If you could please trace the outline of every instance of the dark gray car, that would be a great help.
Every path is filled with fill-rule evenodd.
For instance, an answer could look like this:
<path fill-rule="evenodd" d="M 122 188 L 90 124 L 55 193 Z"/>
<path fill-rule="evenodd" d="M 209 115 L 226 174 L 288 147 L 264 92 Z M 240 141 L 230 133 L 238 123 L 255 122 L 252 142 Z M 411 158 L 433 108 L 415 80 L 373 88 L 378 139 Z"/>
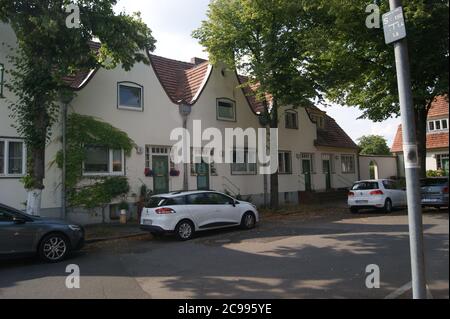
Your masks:
<path fill-rule="evenodd" d="M 448 207 L 449 203 L 449 185 L 447 177 L 437 177 L 433 178 L 426 178 L 421 180 L 421 184 L 422 206 L 425 207 L 436 207 L 434 208 Z"/>
<path fill-rule="evenodd" d="M 61 220 L 54 220 L 27 215 L 13 208 L 0 204 L 0 257 L 16 255 L 23 255 L 36 254 L 45 261 L 53 263 L 61 261 L 72 251 L 80 249 L 84 243 L 84 230 L 81 226 L 69 224 Z"/>

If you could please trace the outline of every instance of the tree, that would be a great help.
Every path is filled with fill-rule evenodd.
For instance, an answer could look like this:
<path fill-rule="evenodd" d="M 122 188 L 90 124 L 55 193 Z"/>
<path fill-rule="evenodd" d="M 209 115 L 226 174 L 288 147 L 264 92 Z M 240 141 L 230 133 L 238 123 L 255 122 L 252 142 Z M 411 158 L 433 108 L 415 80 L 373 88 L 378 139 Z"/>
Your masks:
<path fill-rule="evenodd" d="M 307 51 L 303 43 L 308 37 L 307 33 L 309 20 L 302 7 L 309 1 L 294 0 L 290 1 L 282 0 L 214 0 L 210 3 L 206 21 L 193 34 L 208 51 L 210 60 L 214 64 L 221 62 L 247 76 L 250 80 L 243 85 L 251 85 L 256 91 L 257 98 L 263 101 L 268 94 L 271 98 L 267 101 L 263 115 L 267 120 L 268 125 L 272 128 L 278 128 L 279 112 L 280 106 L 306 107 L 312 104 L 311 100 L 317 97 L 317 85 L 311 70 Z M 271 177 L 271 208 L 278 208 L 278 173 L 273 173 Z"/>
<path fill-rule="evenodd" d="M 10 109 L 18 131 L 24 139 L 28 150 L 28 175 L 25 179 L 25 187 L 37 194 L 35 203 L 28 202 L 27 212 L 39 215 L 41 191 L 44 187 L 45 167 L 45 150 L 46 144 L 51 135 L 51 128 L 58 118 L 59 112 L 58 96 L 68 88 L 62 79 L 69 75 L 74 75 L 78 71 L 87 71 L 101 67 L 113 68 L 120 64 L 127 71 L 137 62 L 149 63 L 146 50 L 154 50 L 155 41 L 151 34 L 151 30 L 143 23 L 138 14 L 130 15 L 123 13 L 116 15 L 113 10 L 116 0 L 32 0 L 22 1 L 0 0 L 0 20 L 10 24 L 17 35 L 18 49 L 10 55 L 15 68 L 11 72 L 13 78 L 9 87 L 16 96 L 16 100 L 10 103 Z M 69 5 L 76 5 L 80 10 L 80 27 L 68 28 L 66 21 L 69 15 L 65 9 Z M 95 38 L 101 42 L 100 48 L 94 51 L 89 44 Z"/>
<path fill-rule="evenodd" d="M 383 30 L 379 28 L 368 29 L 364 24 L 369 14 L 364 11 L 369 1 L 363 0 L 318 0 L 309 7 L 311 22 L 314 26 L 311 30 L 311 36 L 308 46 L 310 50 L 310 57 L 318 73 L 322 75 L 321 85 L 327 99 L 337 103 L 359 107 L 363 112 L 362 117 L 381 122 L 392 116 L 399 116 L 399 109 L 394 50 L 392 45 L 386 45 L 384 41 Z M 418 144 L 422 170 L 420 175 L 425 176 L 426 136 L 426 125 L 428 111 L 435 97 L 448 94 L 449 20 L 449 0 L 409 0 L 404 3 L 408 42 L 410 56 L 413 99 Z M 389 11 L 388 1 L 375 1 L 379 4 L 382 13 Z"/>
<path fill-rule="evenodd" d="M 362 137 L 358 139 L 358 146 L 360 149 L 360 155 L 390 155 L 390 148 L 388 147 L 386 139 L 384 137 L 377 135 L 367 135 Z"/>

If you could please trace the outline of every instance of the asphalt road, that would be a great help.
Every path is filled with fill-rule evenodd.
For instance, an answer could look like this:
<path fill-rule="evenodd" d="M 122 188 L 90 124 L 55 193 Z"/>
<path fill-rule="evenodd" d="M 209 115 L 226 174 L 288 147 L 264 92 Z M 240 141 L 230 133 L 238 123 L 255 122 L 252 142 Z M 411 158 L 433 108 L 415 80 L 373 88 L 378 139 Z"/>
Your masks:
<path fill-rule="evenodd" d="M 63 263 L 48 265 L 33 259 L 0 261 L 0 298 L 234 298 L 384 298 L 390 294 L 400 298 L 408 298 L 412 294 L 406 287 L 410 280 L 409 244 L 407 218 L 403 211 L 387 216 L 375 214 L 307 221 L 295 216 L 266 220 L 260 227 L 251 231 L 229 230 L 205 233 L 191 242 L 178 242 L 169 237 L 153 241 L 150 236 L 102 243 L 89 246 Z M 433 298 L 449 298 L 449 230 L 448 213 L 431 213 L 424 215 L 427 273 L 429 289 Z M 70 264 L 76 264 L 81 268 L 80 289 L 66 289 L 66 267 Z M 371 263 L 380 267 L 380 289 L 370 289 L 366 287 L 366 267 Z"/>

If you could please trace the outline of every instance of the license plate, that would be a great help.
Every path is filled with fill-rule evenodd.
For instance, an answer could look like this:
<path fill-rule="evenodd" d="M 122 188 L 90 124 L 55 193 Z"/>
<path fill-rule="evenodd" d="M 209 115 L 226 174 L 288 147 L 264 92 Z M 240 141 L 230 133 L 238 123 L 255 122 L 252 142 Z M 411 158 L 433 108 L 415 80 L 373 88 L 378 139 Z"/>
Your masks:
<path fill-rule="evenodd" d="M 152 225 L 152 220 L 143 220 L 143 225 Z"/>
<path fill-rule="evenodd" d="M 440 200 L 436 199 L 430 199 L 426 198 L 421 200 L 423 201 L 421 202 L 427 202 L 425 203 L 432 202 L 437 202 Z"/>
<path fill-rule="evenodd" d="M 356 200 L 356 203 L 361 204 L 366 204 L 369 202 L 366 200 Z"/>

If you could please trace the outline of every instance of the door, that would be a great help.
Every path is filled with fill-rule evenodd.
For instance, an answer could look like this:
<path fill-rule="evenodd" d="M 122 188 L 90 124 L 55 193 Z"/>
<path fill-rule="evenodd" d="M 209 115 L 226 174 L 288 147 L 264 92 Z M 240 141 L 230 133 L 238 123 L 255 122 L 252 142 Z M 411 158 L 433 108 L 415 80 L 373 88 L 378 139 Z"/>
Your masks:
<path fill-rule="evenodd" d="M 209 166 L 207 163 L 201 162 L 203 163 L 196 164 L 197 180 L 197 189 L 200 190 L 208 190 L 210 189 L 209 180 Z"/>
<path fill-rule="evenodd" d="M 444 172 L 444 173 L 447 177 L 449 174 L 449 160 L 448 158 L 444 158 L 440 161 L 442 161 L 442 168 Z"/>
<path fill-rule="evenodd" d="M 323 172 L 325 176 L 326 188 L 328 190 L 332 189 L 331 188 L 331 163 L 329 159 L 324 159 L 323 162 Z"/>
<path fill-rule="evenodd" d="M 219 207 L 211 205 L 210 199 L 206 193 L 199 193 L 186 196 L 187 206 L 188 204 L 188 209 L 191 215 L 199 229 L 205 229 L 209 228 L 211 224 L 217 223 L 217 219 L 218 219 L 221 213 Z"/>
<path fill-rule="evenodd" d="M 305 189 L 306 191 L 310 191 L 312 190 L 311 181 L 311 160 L 309 159 L 303 159 L 302 162 L 302 172 L 304 176 L 305 184 Z"/>
<path fill-rule="evenodd" d="M 169 177 L 168 160 L 168 156 L 152 156 L 153 166 L 153 172 L 154 194 L 160 194 L 169 192 Z"/>
<path fill-rule="evenodd" d="M 234 225 L 240 224 L 241 220 L 241 215 L 240 208 L 235 204 L 235 200 L 228 196 L 222 194 L 216 193 L 209 193 L 208 196 L 210 203 L 217 213 L 216 220 L 216 225 L 213 227 L 218 227 Z"/>
<path fill-rule="evenodd" d="M 21 216 L 18 216 L 12 212 L 2 208 L 0 208 L 0 254 L 25 253 L 32 252 L 36 230 L 32 222 L 29 222 L 21 224 L 16 223 L 13 219 L 15 216 L 21 218 Z"/>

